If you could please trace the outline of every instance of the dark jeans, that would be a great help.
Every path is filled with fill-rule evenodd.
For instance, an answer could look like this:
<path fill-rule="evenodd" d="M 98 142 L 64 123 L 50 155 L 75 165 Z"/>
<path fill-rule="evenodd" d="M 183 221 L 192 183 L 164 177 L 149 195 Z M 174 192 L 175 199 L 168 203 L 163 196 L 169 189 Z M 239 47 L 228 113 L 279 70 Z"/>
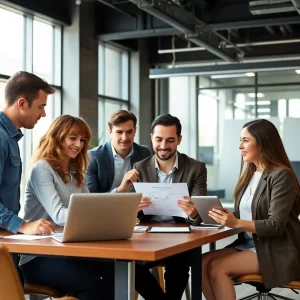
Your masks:
<path fill-rule="evenodd" d="M 136 263 L 136 276 L 135 287 L 139 294 L 146 300 L 161 300 L 165 299 L 170 300 L 181 300 L 183 293 L 188 282 L 189 276 L 189 270 L 191 262 L 189 253 L 181 253 L 165 259 L 159 262 L 153 263 Z M 159 284 L 152 274 L 149 269 L 161 263 L 165 266 L 165 275 L 164 273 L 166 293 L 164 293 Z"/>
<path fill-rule="evenodd" d="M 111 261 L 97 261 L 71 258 L 49 257 L 38 257 L 20 266 L 24 276 L 25 282 L 27 282 L 49 286 L 65 292 L 67 295 L 76 297 L 80 300 L 96 300 L 100 299 L 107 300 L 114 300 L 114 263 Z"/>

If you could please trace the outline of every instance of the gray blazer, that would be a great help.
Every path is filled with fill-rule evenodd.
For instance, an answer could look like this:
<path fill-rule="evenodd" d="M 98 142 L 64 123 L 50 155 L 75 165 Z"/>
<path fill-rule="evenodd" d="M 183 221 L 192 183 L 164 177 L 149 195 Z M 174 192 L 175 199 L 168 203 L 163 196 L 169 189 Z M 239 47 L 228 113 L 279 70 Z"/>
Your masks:
<path fill-rule="evenodd" d="M 264 278 L 264 283 L 266 288 L 278 287 L 293 280 L 300 279 L 300 222 L 298 218 L 300 211 L 300 202 L 299 195 L 296 189 L 296 184 L 292 173 L 287 169 L 276 169 L 278 170 L 265 171 L 262 175 L 253 198 L 252 207 L 252 217 L 255 224 L 256 232 L 253 236 L 259 262 L 260 270 Z M 236 216 L 240 218 L 239 207 L 242 196 L 245 191 L 246 187 L 240 193 L 239 198 L 235 205 Z M 243 241 L 243 234 L 240 233 L 238 243 Z"/>
<path fill-rule="evenodd" d="M 207 171 L 205 163 L 198 161 L 178 152 L 178 169 L 174 173 L 172 182 L 175 183 L 186 182 L 189 190 L 190 196 L 205 195 L 207 194 Z M 134 167 L 138 170 L 139 174 L 138 181 L 141 182 L 158 182 L 158 177 L 157 172 L 155 168 L 155 154 L 135 164 Z M 144 216 L 142 221 L 149 221 L 151 217 Z M 184 220 L 183 218 L 173 217 L 176 221 L 180 221 Z M 127 191 L 134 191 L 133 186 Z M 138 218 L 141 218 L 140 214 Z"/>

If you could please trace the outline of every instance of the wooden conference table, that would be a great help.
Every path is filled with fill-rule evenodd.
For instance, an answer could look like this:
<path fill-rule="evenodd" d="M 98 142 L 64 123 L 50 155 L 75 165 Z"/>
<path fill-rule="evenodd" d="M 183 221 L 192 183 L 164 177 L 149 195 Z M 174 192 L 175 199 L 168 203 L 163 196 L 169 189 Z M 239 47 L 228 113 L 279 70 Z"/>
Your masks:
<path fill-rule="evenodd" d="M 60 243 L 50 238 L 30 241 L 9 239 L 0 239 L 0 243 L 6 246 L 10 252 L 15 253 L 42 255 L 50 255 L 76 257 L 81 257 L 97 259 L 115 259 L 115 300 L 133 300 L 135 293 L 134 287 L 135 265 L 135 261 L 157 261 L 182 252 L 189 251 L 192 257 L 191 274 L 191 295 L 193 300 L 202 298 L 201 283 L 201 263 L 202 245 L 208 244 L 239 233 L 239 230 L 235 229 L 224 228 L 222 229 L 206 229 L 202 230 L 196 229 L 189 233 L 134 233 L 131 239 L 127 240 L 111 241 L 80 242 L 74 243 Z M 0 235 L 8 235 L 12 234 L 0 229 Z M 164 224 L 164 226 L 179 226 L 175 224 Z M 153 227 L 157 225 L 151 224 Z"/>

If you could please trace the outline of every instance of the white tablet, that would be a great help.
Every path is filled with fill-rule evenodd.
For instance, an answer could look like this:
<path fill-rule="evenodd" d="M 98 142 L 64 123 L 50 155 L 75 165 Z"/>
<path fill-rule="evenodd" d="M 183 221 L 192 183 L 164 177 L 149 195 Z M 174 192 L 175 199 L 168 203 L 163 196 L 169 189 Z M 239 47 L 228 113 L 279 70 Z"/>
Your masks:
<path fill-rule="evenodd" d="M 208 214 L 209 210 L 212 210 L 212 208 L 216 208 L 222 210 L 224 210 L 221 203 L 219 198 L 216 196 L 192 196 L 191 198 L 202 220 L 204 224 L 219 224 L 211 218 Z"/>

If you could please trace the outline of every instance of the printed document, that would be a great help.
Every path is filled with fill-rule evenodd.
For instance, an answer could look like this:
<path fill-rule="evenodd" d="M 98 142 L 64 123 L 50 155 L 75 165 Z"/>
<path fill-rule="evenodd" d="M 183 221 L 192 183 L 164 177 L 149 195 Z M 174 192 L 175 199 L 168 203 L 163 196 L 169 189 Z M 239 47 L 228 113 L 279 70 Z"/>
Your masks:
<path fill-rule="evenodd" d="M 9 239 L 26 240 L 36 240 L 48 238 L 51 238 L 51 235 L 33 235 L 19 234 L 15 234 L 17 235 L 12 235 L 6 236 L 3 238 Z"/>
<path fill-rule="evenodd" d="M 188 188 L 186 183 L 147 183 L 135 182 L 133 184 L 136 192 L 142 193 L 144 197 L 149 197 L 152 204 L 148 207 L 143 209 L 143 213 L 146 215 L 156 215 L 175 216 L 182 217 L 186 218 L 187 216 L 181 209 L 177 204 L 178 200 L 184 200 L 182 196 L 189 196 Z"/>

